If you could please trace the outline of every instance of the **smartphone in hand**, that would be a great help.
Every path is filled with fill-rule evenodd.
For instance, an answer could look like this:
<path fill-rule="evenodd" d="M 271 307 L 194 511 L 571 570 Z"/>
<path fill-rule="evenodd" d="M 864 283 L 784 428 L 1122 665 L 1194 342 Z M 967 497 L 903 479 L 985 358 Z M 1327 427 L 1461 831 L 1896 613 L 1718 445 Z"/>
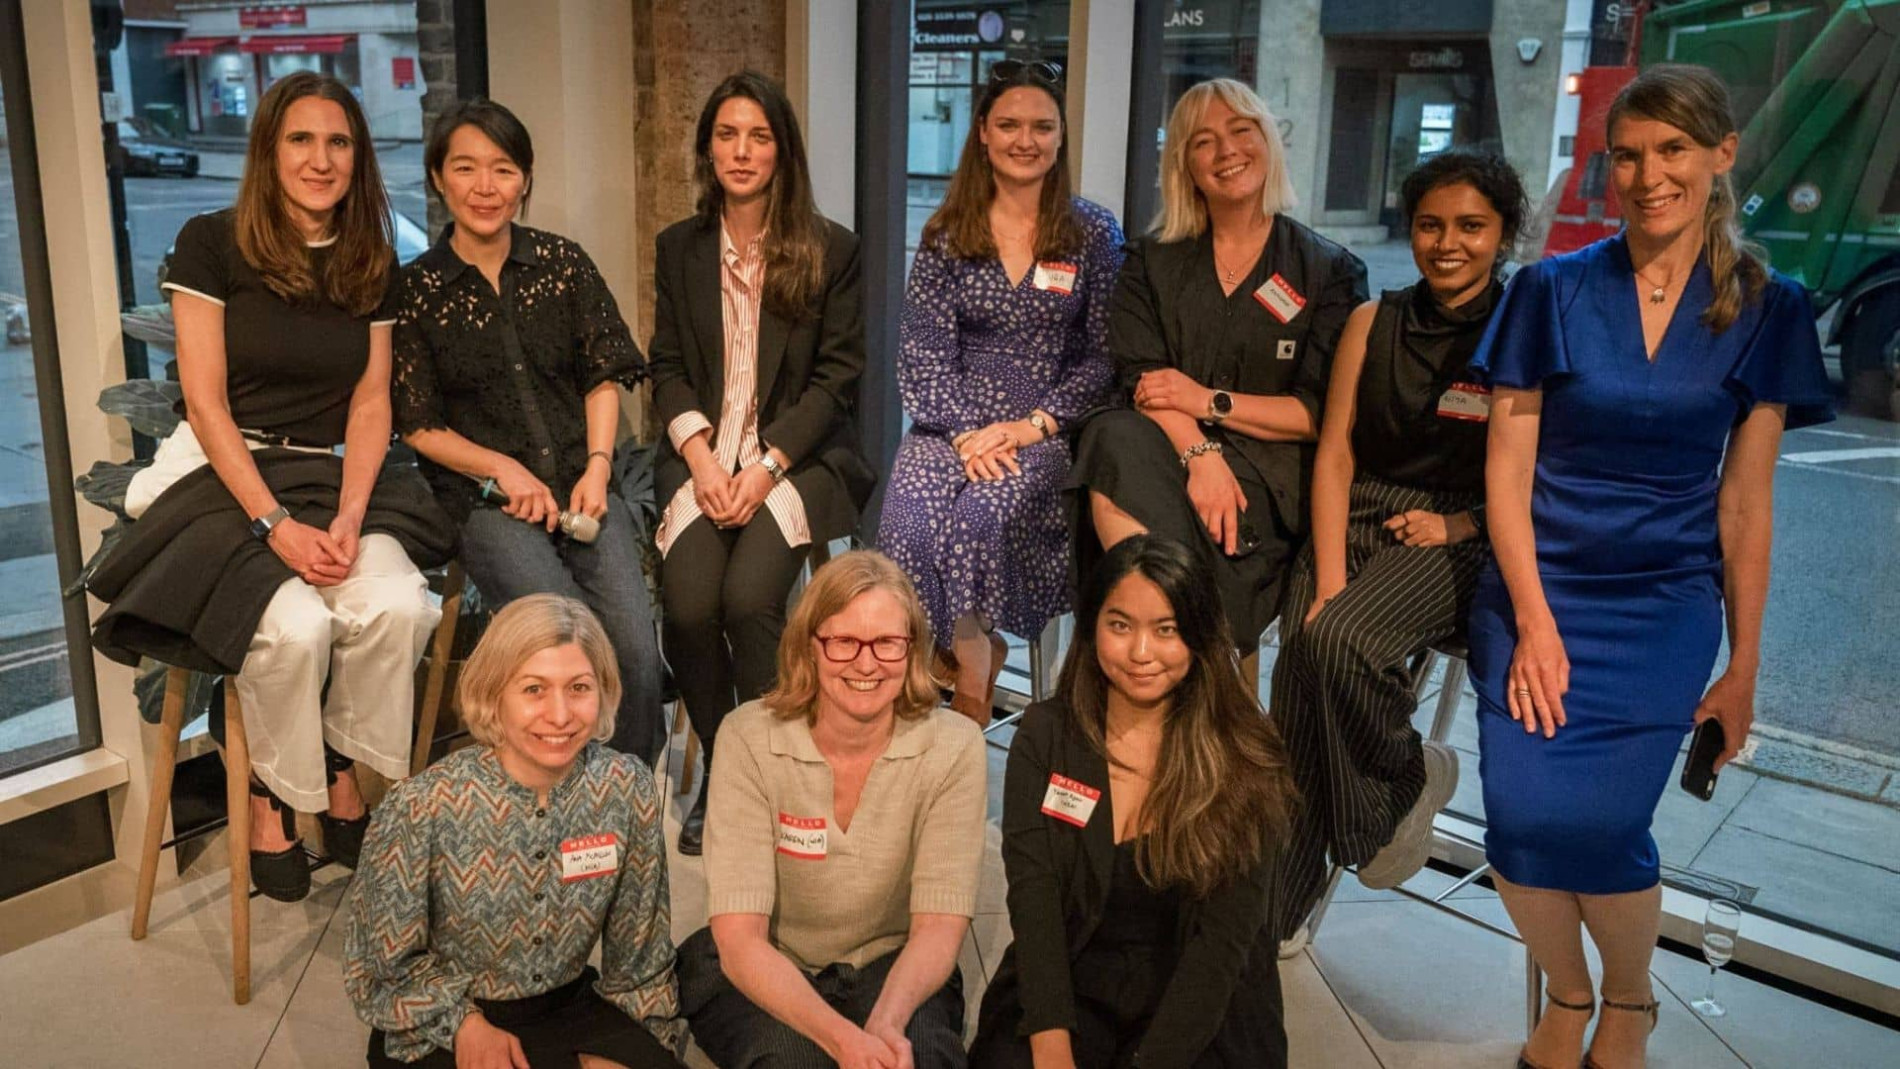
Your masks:
<path fill-rule="evenodd" d="M 1714 794 L 1717 778 L 1714 763 L 1726 747 L 1725 733 L 1719 720 L 1710 718 L 1697 725 L 1693 734 L 1688 755 L 1679 783 L 1683 790 L 1702 801 L 1709 801 Z"/>

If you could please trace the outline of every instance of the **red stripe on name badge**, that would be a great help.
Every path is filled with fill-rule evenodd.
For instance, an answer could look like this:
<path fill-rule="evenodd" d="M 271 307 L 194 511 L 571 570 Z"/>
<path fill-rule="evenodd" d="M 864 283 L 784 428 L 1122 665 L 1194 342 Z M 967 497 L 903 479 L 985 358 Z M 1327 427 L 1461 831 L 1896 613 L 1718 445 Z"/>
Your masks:
<path fill-rule="evenodd" d="M 1052 774 L 1041 808 L 1042 813 L 1079 827 L 1085 827 L 1101 795 L 1101 790 L 1059 774 Z"/>
<path fill-rule="evenodd" d="M 828 848 L 826 821 L 821 817 L 797 817 L 781 812 L 778 816 L 777 842 L 776 851 L 787 856 L 808 860 L 823 860 L 827 856 Z"/>

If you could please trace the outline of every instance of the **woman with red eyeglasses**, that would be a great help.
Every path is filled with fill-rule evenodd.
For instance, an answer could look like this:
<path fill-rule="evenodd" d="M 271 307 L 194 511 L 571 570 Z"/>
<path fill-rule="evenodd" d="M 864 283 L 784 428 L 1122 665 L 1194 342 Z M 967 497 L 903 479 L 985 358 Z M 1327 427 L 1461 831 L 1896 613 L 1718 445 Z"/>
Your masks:
<path fill-rule="evenodd" d="M 681 1005 L 700 1047 L 720 1066 L 838 1065 L 851 1069 L 963 1067 L 963 995 L 956 960 L 974 911 L 987 801 L 985 746 L 974 722 L 938 705 L 928 624 L 912 583 L 892 561 L 873 551 L 844 553 L 817 572 L 803 593 L 779 643 L 776 689 L 725 716 L 717 736 L 721 757 L 712 768 L 704 853 L 710 923 L 680 947 Z"/>

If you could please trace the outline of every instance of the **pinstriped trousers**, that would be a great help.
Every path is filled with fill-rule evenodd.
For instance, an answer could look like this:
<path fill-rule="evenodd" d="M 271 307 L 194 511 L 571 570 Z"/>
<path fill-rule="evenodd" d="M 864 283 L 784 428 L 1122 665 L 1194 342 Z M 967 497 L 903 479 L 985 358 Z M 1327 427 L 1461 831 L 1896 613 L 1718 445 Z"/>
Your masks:
<path fill-rule="evenodd" d="M 1328 873 L 1327 856 L 1343 866 L 1364 863 L 1390 841 L 1398 824 L 1421 794 L 1425 778 L 1421 738 L 1410 722 L 1416 707 L 1409 662 L 1415 655 L 1462 630 L 1488 546 L 1481 538 L 1440 547 L 1407 547 L 1381 526 L 1391 516 L 1416 508 L 1450 515 L 1479 503 L 1482 494 L 1427 491 L 1397 486 L 1360 473 L 1351 486 L 1347 538 L 1347 585 L 1308 626 L 1304 618 L 1316 595 L 1317 577 L 1312 545 L 1305 546 L 1294 568 L 1281 618 L 1281 642 L 1269 693 L 1269 710 L 1282 735 L 1301 796 L 1290 842 L 1282 855 L 1273 919 L 1282 940 L 1294 933 L 1314 905 Z"/>

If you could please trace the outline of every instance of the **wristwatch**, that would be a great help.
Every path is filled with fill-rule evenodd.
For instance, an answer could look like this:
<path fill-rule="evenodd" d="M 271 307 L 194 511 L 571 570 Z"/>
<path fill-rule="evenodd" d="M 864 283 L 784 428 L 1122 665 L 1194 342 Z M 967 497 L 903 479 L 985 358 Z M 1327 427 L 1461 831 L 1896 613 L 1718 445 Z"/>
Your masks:
<path fill-rule="evenodd" d="M 786 477 L 787 472 L 769 452 L 764 452 L 757 463 L 764 468 L 772 478 L 775 484 L 781 481 Z"/>
<path fill-rule="evenodd" d="M 1028 421 L 1040 434 L 1044 441 L 1053 436 L 1054 428 L 1050 420 L 1039 411 L 1030 413 Z"/>
<path fill-rule="evenodd" d="M 1232 396 L 1225 391 L 1214 390 L 1210 398 L 1207 422 L 1219 424 L 1231 415 L 1233 408 Z"/>
<path fill-rule="evenodd" d="M 1213 439 L 1206 439 L 1191 446 L 1180 455 L 1180 462 L 1184 469 L 1189 467 L 1192 460 L 1199 456 L 1211 453 L 1218 455 L 1223 452 L 1221 443 Z"/>
<path fill-rule="evenodd" d="M 252 519 L 249 530 L 251 534 L 260 541 L 267 542 L 274 527 L 289 517 L 288 509 L 280 505 L 263 516 Z"/>

